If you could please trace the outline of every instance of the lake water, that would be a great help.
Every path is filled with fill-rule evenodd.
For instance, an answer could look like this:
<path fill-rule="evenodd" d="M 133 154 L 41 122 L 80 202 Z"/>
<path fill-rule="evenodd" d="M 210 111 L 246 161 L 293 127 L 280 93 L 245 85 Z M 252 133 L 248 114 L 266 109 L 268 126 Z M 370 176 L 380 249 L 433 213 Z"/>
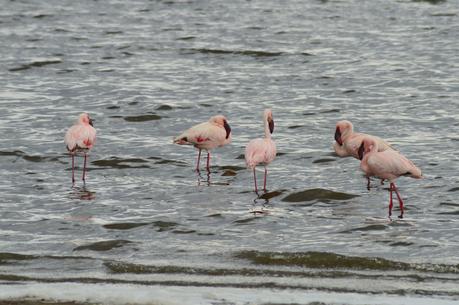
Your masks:
<path fill-rule="evenodd" d="M 60 1 L 2 0 L 0 11 L 0 125 L 1 129 L 0 156 L 0 300 L 37 299 L 113 304 L 316 304 L 459 304 L 459 110 L 459 1 L 380 0 L 368 1 L 192 1 Z M 369 192 L 356 159 L 336 157 L 332 149 L 335 122 L 342 119 L 352 120 L 356 130 L 384 137 L 422 169 L 425 179 L 399 178 L 398 185 L 406 205 L 405 220 L 387 219 L 388 191 L 375 180 Z M 173 136 L 215 114 L 225 114 L 233 131 L 233 144 L 214 150 L 210 174 L 194 172 L 197 152 L 193 147 L 172 145 Z M 246 169 L 242 155 L 247 141 L 263 135 L 262 111 L 268 107 L 273 108 L 278 156 L 269 167 L 268 193 L 260 197 L 253 192 L 252 173 Z M 70 160 L 62 140 L 66 130 L 83 110 L 93 116 L 99 139 L 90 155 L 86 185 L 79 180 L 72 188 Z M 77 175 L 81 175 L 82 158 L 78 158 Z"/>

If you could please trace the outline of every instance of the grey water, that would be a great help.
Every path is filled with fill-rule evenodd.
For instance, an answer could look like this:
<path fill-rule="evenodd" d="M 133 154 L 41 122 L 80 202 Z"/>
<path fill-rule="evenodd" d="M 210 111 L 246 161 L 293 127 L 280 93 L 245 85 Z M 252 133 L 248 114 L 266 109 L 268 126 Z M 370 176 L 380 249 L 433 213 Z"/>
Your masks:
<path fill-rule="evenodd" d="M 147 1 L 62 1 L 0 0 L 0 197 L 0 300 L 35 299 L 112 304 L 310 304 L 459 304 L 459 110 L 459 1 L 433 1 L 390 0 L 232 1 L 159 0 Z M 397 182 L 406 206 L 405 219 L 387 218 L 388 188 L 374 179 L 369 191 L 356 159 L 336 157 L 332 149 L 335 123 L 343 118 L 353 122 L 356 130 L 382 136 L 423 170 L 424 180 L 401 177 Z M 210 173 L 194 171 L 197 150 L 172 144 L 173 136 L 215 114 L 224 114 L 233 130 L 233 143 L 212 152 Z M 273 108 L 278 156 L 268 168 L 268 193 L 258 196 L 253 191 L 252 173 L 246 169 L 242 155 L 247 141 L 263 135 L 262 112 L 267 107 Z M 71 184 L 71 164 L 62 139 L 66 130 L 84 110 L 94 117 L 98 140 L 89 157 L 87 182 Z M 77 177 L 82 173 L 82 158 L 77 158 Z M 256 172 L 262 180 L 263 167 Z"/>

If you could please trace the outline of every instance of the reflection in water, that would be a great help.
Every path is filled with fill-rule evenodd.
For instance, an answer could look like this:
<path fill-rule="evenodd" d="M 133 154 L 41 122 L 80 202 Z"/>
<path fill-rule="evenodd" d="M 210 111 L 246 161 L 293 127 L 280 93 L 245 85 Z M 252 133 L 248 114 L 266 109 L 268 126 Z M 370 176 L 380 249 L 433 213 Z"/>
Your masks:
<path fill-rule="evenodd" d="M 270 209 L 272 206 L 269 202 L 269 198 L 267 198 L 262 195 L 261 196 L 257 194 L 257 197 L 253 200 L 253 204 L 251 210 L 250 208 L 250 213 L 253 213 L 254 215 L 259 214 L 268 214 L 270 213 Z"/>
<path fill-rule="evenodd" d="M 209 170 L 206 170 L 206 177 L 203 177 L 200 170 L 196 170 L 197 176 L 197 185 L 199 186 L 204 185 L 209 186 L 211 185 L 210 172 Z"/>
<path fill-rule="evenodd" d="M 81 187 L 77 187 L 73 186 L 72 189 L 72 190 L 69 194 L 71 199 L 90 200 L 94 200 L 96 197 L 96 192 L 93 192 L 87 189 L 86 186 Z"/>

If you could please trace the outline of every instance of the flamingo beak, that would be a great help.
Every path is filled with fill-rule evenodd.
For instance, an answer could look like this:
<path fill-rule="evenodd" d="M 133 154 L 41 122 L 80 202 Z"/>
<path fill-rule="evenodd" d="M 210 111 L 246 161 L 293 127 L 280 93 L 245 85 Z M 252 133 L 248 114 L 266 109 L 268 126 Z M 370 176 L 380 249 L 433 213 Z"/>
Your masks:
<path fill-rule="evenodd" d="M 364 144 L 363 141 L 358 150 L 359 161 L 360 160 L 362 160 L 364 155 Z"/>
<path fill-rule="evenodd" d="M 92 127 L 93 125 L 94 120 L 93 119 L 89 119 L 89 123 Z"/>
<path fill-rule="evenodd" d="M 273 133 L 274 129 L 274 122 L 272 118 L 270 117 L 269 116 L 268 121 L 269 129 L 271 134 Z"/>
<path fill-rule="evenodd" d="M 231 131 L 231 129 L 229 125 L 225 119 L 224 123 L 224 127 L 226 131 L 226 139 L 228 139 L 230 135 Z"/>
<path fill-rule="evenodd" d="M 335 135 L 334 137 L 336 142 L 341 146 L 343 145 L 343 142 L 341 137 L 341 133 L 339 127 L 336 127 Z"/>

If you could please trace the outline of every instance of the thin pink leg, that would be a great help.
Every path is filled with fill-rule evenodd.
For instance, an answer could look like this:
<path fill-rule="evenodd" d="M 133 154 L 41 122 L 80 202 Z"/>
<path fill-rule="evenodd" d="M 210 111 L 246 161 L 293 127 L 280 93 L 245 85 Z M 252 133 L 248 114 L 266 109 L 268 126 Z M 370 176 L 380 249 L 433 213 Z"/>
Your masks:
<path fill-rule="evenodd" d="M 197 161 L 196 171 L 199 171 L 200 160 L 201 156 L 201 149 L 199 149 L 199 151 Z"/>
<path fill-rule="evenodd" d="M 396 192 L 397 197 L 399 201 L 399 206 L 401 211 L 401 215 L 400 213 L 399 218 L 403 218 L 404 212 L 404 204 L 400 194 L 399 193 L 397 187 L 393 183 L 395 194 Z"/>
<path fill-rule="evenodd" d="M 84 162 L 83 173 L 82 180 L 85 181 L 86 166 L 87 160 L 87 156 L 85 152 L 84 157 Z"/>
<path fill-rule="evenodd" d="M 253 170 L 254 178 L 255 191 L 258 195 L 258 190 L 256 178 L 256 174 L 255 167 Z"/>
<path fill-rule="evenodd" d="M 207 170 L 209 173 L 210 169 L 210 152 L 207 152 Z"/>
<path fill-rule="evenodd" d="M 265 165 L 264 181 L 264 192 L 266 192 L 266 188 L 267 176 L 267 169 Z"/>
<path fill-rule="evenodd" d="M 76 183 L 75 182 L 74 171 L 74 156 L 73 154 L 71 155 L 72 161 L 72 184 Z"/>
<path fill-rule="evenodd" d="M 371 178 L 367 177 L 367 189 L 370 190 L 370 179 Z"/>
<path fill-rule="evenodd" d="M 393 184 L 391 182 L 389 189 L 390 195 L 389 210 L 389 216 L 390 218 L 392 214 L 393 202 L 393 192 L 392 194 L 393 188 L 392 189 Z"/>

